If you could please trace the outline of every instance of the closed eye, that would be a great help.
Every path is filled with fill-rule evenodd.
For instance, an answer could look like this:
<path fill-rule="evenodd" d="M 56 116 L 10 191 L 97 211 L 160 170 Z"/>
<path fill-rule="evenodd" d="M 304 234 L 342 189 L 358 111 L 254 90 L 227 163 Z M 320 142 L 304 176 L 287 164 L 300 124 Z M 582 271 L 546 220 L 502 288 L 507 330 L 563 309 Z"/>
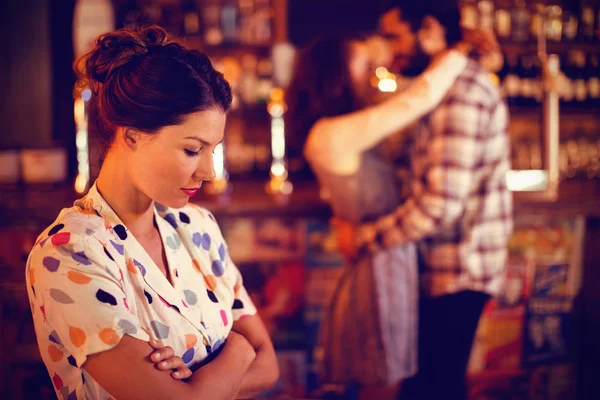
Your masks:
<path fill-rule="evenodd" d="M 188 157 L 194 157 L 199 155 L 200 148 L 198 151 L 194 151 L 186 149 L 184 149 L 185 152 Z"/>

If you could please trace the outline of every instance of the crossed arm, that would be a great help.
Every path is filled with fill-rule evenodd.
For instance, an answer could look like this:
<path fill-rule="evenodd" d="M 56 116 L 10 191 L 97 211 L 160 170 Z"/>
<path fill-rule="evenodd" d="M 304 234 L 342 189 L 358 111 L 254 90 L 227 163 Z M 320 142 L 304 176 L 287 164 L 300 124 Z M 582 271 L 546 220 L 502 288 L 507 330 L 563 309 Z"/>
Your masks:
<path fill-rule="evenodd" d="M 249 316 L 235 322 L 232 330 L 220 354 L 208 364 L 195 371 L 187 381 L 175 380 L 167 373 L 156 368 L 149 356 L 154 350 L 147 342 L 124 335 L 119 344 L 113 349 L 89 356 L 83 367 L 93 378 L 115 398 L 140 399 L 156 399 L 177 398 L 184 399 L 199 398 L 222 399 L 249 398 L 268 389 L 277 381 L 279 374 L 275 353 L 266 329 L 258 316 Z"/>

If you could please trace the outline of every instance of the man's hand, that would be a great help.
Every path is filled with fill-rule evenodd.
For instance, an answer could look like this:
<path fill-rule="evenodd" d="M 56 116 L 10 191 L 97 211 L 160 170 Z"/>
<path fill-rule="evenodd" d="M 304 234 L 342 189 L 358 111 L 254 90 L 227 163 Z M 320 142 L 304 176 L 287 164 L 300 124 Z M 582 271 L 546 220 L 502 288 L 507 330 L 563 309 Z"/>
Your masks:
<path fill-rule="evenodd" d="M 356 244 L 356 226 L 348 221 L 334 217 L 333 216 L 331 223 L 335 230 L 338 251 L 342 254 L 347 261 L 352 261 L 358 256 L 358 250 Z"/>

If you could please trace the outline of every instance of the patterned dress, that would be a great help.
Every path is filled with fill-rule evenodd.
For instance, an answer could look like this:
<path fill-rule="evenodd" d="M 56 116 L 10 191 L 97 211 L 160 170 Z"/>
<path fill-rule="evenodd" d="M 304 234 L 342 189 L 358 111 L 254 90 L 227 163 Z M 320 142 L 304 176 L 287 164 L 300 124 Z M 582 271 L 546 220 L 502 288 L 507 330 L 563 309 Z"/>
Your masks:
<path fill-rule="evenodd" d="M 416 250 L 412 243 L 379 251 L 373 255 L 363 257 L 355 264 L 347 265 L 334 293 L 329 310 L 324 319 L 321 334 L 323 351 L 322 376 L 324 382 L 338 384 L 387 385 L 414 375 L 417 371 L 417 336 L 418 280 Z M 379 148 L 375 148 L 363 154 L 360 168 L 357 173 L 349 176 L 337 175 L 315 168 L 321 186 L 329 192 L 332 209 L 336 216 L 354 223 L 361 223 L 373 220 L 395 209 L 401 200 L 398 182 L 393 164 L 384 157 Z"/>
<path fill-rule="evenodd" d="M 240 273 L 229 257 L 226 245 L 216 222 L 210 212 L 191 204 L 177 210 L 155 204 L 154 218 L 164 246 L 169 267 L 170 282 L 162 273 L 146 252 L 102 197 L 94 185 L 85 197 L 75 202 L 72 208 L 64 209 L 53 224 L 40 235 L 28 259 L 26 270 L 28 292 L 40 351 L 59 399 L 108 399 L 112 397 L 82 367 L 89 355 L 108 350 L 116 346 L 124 334 L 145 341 L 155 339 L 172 348 L 193 371 L 222 346 L 232 328 L 232 323 L 246 315 L 255 314 L 256 310 L 243 286 Z"/>

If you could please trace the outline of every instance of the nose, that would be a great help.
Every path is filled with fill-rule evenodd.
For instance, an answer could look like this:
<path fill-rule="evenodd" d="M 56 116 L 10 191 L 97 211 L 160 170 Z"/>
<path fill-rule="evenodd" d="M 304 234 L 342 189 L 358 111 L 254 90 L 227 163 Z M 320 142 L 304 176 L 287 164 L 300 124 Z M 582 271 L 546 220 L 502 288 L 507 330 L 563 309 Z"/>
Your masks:
<path fill-rule="evenodd" d="M 203 181 L 211 181 L 215 178 L 215 174 L 212 153 L 209 153 L 209 156 L 199 157 L 198 165 L 193 175 L 193 179 L 198 182 Z"/>

